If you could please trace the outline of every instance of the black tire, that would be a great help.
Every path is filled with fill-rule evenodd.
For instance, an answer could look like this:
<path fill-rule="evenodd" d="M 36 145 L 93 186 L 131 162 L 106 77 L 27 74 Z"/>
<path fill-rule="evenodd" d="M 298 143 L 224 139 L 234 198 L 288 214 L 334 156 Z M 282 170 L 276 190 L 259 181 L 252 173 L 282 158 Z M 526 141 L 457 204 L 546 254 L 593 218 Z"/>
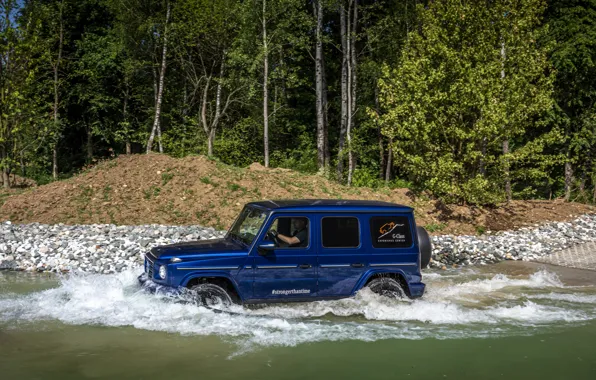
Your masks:
<path fill-rule="evenodd" d="M 423 227 L 417 226 L 417 231 L 418 241 L 420 252 L 420 264 L 422 269 L 426 268 L 429 264 L 431 259 L 432 251 L 432 246 L 430 238 L 427 231 Z"/>
<path fill-rule="evenodd" d="M 367 285 L 373 292 L 382 296 L 393 298 L 404 298 L 405 294 L 404 290 L 397 280 L 387 277 L 382 277 L 380 278 L 376 278 L 370 281 Z"/>
<path fill-rule="evenodd" d="M 198 305 L 208 307 L 206 308 L 222 309 L 229 308 L 234 302 L 232 296 L 227 291 L 227 290 L 218 285 L 210 283 L 203 283 L 194 286 L 190 289 Z"/>

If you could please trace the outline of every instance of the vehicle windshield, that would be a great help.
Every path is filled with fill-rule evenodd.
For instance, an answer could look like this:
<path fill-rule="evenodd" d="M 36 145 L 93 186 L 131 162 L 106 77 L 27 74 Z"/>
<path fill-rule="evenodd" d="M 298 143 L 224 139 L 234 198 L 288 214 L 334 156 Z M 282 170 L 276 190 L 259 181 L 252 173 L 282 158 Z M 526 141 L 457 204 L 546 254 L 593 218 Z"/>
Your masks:
<path fill-rule="evenodd" d="M 250 245 L 260 230 L 268 214 L 267 212 L 259 209 L 246 207 L 240 214 L 229 231 L 227 236 L 240 241 L 247 245 Z"/>

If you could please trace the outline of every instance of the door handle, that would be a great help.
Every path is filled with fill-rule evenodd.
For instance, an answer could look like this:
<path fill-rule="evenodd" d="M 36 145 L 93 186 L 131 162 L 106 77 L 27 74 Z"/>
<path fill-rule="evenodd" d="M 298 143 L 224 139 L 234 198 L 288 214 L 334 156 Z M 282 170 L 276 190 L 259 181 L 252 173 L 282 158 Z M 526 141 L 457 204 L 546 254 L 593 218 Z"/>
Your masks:
<path fill-rule="evenodd" d="M 365 266 L 364 265 L 363 263 L 353 263 L 352 262 L 351 267 L 357 268 L 361 268 Z"/>
<path fill-rule="evenodd" d="M 302 269 L 308 269 L 312 267 L 312 265 L 308 264 L 303 264 L 299 265 L 299 268 Z"/>

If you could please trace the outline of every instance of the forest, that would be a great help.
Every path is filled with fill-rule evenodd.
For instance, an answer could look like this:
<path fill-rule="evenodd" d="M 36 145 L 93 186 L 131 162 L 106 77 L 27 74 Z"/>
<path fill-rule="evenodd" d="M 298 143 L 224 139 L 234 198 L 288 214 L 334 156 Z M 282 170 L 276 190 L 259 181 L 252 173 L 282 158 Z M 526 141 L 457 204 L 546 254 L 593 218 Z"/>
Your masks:
<path fill-rule="evenodd" d="M 41 184 L 66 178 L 100 161 L 119 155 L 158 152 L 176 157 L 206 155 L 227 164 L 243 167 L 255 162 L 320 175 L 350 186 L 403 187 L 426 192 L 448 204 L 491 205 L 515 199 L 552 199 L 596 203 L 596 0 L 73 0 L 0 0 L 0 166 L 4 188 L 12 187 L 14 175 L 31 178 Z"/>

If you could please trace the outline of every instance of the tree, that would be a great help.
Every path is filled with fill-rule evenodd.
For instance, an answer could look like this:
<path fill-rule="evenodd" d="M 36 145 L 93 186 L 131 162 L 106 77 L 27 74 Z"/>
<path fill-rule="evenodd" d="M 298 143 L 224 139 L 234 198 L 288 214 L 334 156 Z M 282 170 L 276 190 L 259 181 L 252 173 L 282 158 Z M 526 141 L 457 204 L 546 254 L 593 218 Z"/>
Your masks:
<path fill-rule="evenodd" d="M 344 163 L 343 154 L 344 146 L 347 139 L 348 161 L 348 174 L 347 183 L 351 186 L 355 165 L 355 157 L 352 142 L 352 132 L 355 126 L 355 122 L 357 99 L 357 56 L 356 47 L 358 20 L 358 0 L 347 0 L 347 5 L 342 1 L 339 7 L 339 12 L 341 29 L 340 33 L 342 50 L 341 103 L 341 121 L 339 141 L 338 160 L 337 172 L 340 180 L 343 176 L 343 167 Z"/>
<path fill-rule="evenodd" d="M 233 1 L 217 2 L 210 0 L 199 1 L 190 0 L 178 2 L 176 17 L 178 21 L 174 31 L 176 42 L 174 49 L 176 57 L 183 74 L 184 99 L 183 112 L 190 121 L 204 132 L 207 139 L 207 154 L 213 157 L 216 133 L 220 127 L 222 119 L 226 118 L 231 106 L 238 101 L 238 93 L 242 90 L 242 85 L 235 82 L 233 69 L 228 62 L 231 49 L 236 35 L 234 25 L 237 21 L 237 15 L 233 10 L 236 5 Z"/>
<path fill-rule="evenodd" d="M 171 5 L 169 0 L 166 0 L 166 10 L 165 21 L 163 25 L 162 52 L 161 63 L 159 67 L 158 74 L 159 79 L 156 83 L 155 112 L 154 120 L 150 135 L 147 142 L 147 153 L 151 153 L 156 132 L 158 138 L 159 152 L 163 154 L 163 148 L 161 134 L 160 118 L 161 114 L 162 98 L 163 97 L 165 76 L 167 65 L 168 32 L 168 30 L 170 19 Z"/>
<path fill-rule="evenodd" d="M 551 82 L 545 48 L 537 45 L 538 29 L 544 4 L 538 0 L 526 0 L 514 2 L 496 1 L 488 5 L 470 1 L 446 0 L 432 3 L 425 9 L 418 7 L 421 29 L 411 33 L 397 68 L 385 67 L 381 83 L 381 103 L 384 114 L 379 117 L 385 135 L 394 141 L 396 163 L 408 176 L 446 200 L 474 203 L 490 203 L 499 200 L 503 193 L 503 173 L 507 171 L 511 153 L 502 154 L 502 142 L 523 136 L 525 128 L 536 118 L 550 109 Z M 506 60 L 501 53 L 503 43 L 507 48 Z"/>
<path fill-rule="evenodd" d="M 50 18 L 55 21 L 50 23 L 50 37 L 52 41 L 50 45 L 49 59 L 53 77 L 53 96 L 52 111 L 54 128 L 53 132 L 52 151 L 52 176 L 55 181 L 58 177 L 58 145 L 60 141 L 62 125 L 60 119 L 60 100 L 62 83 L 60 75 L 63 62 L 63 52 L 65 40 L 65 9 L 66 5 L 64 1 L 60 1 L 50 8 Z"/>
<path fill-rule="evenodd" d="M 328 142 L 327 89 L 323 46 L 323 23 L 324 13 L 323 0 L 315 0 L 313 3 L 313 9 L 316 23 L 315 61 L 316 116 L 317 124 L 317 154 L 319 171 L 325 172 L 329 165 L 330 158 Z"/>
<path fill-rule="evenodd" d="M 551 0 L 546 13 L 549 28 L 548 38 L 554 45 L 551 60 L 556 70 L 555 94 L 556 104 L 556 122 L 564 127 L 564 144 L 561 148 L 566 158 L 564 164 L 564 198 L 570 201 L 574 184 L 574 172 L 578 172 L 580 195 L 585 197 L 583 193 L 586 180 L 590 179 L 593 185 L 592 200 L 596 202 L 596 173 L 593 168 L 596 154 L 596 0 Z"/>
<path fill-rule="evenodd" d="M 17 1 L 11 0 L 1 0 L 0 6 L 0 144 L 2 179 L 3 186 L 7 188 L 11 186 L 10 175 L 17 163 L 21 166 L 21 175 L 25 175 L 26 157 L 35 156 L 35 150 L 47 135 L 47 124 L 41 115 L 44 104 L 39 94 L 39 83 L 42 83 L 39 68 L 45 58 L 43 44 L 38 33 L 41 22 L 39 13 L 32 10 L 20 10 Z"/>

